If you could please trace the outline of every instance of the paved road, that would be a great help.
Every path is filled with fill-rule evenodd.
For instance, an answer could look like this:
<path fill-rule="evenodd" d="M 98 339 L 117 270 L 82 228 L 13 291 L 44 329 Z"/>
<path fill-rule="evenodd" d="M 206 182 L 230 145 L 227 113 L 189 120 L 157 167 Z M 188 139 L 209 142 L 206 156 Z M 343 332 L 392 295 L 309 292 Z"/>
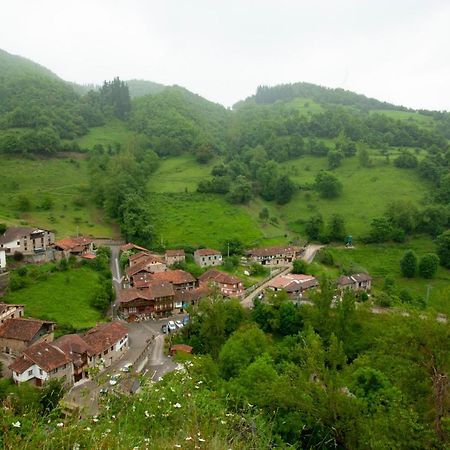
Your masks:
<path fill-rule="evenodd" d="M 243 307 L 248 308 L 252 308 L 254 299 L 263 292 L 268 286 L 270 282 L 275 276 L 284 275 L 291 272 L 292 268 L 292 264 L 281 271 L 275 274 L 271 274 L 266 280 L 263 284 L 243 298 L 240 303 Z M 312 262 L 318 250 L 319 250 L 324 246 L 313 244 L 309 244 L 311 245 L 306 246 L 305 250 L 300 258 L 304 260 L 308 263 Z"/>

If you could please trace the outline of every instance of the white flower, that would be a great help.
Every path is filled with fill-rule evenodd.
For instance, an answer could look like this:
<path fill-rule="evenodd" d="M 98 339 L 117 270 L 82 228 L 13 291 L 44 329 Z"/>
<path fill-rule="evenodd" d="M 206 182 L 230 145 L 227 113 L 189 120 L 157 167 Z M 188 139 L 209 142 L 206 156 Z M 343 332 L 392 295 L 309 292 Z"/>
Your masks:
<path fill-rule="evenodd" d="M 21 425 L 20 421 L 15 421 L 17 422 L 12 423 L 12 426 L 16 428 L 20 428 L 21 426 Z"/>
<path fill-rule="evenodd" d="M 107 428 L 109 429 L 105 429 L 107 430 L 104 432 L 109 433 L 111 432 L 111 429 Z"/>
<path fill-rule="evenodd" d="M 179 403 L 175 403 L 173 406 L 176 408 L 181 408 L 181 404 Z"/>
<path fill-rule="evenodd" d="M 189 436 L 184 439 L 187 441 L 193 440 L 192 439 L 192 437 Z"/>
<path fill-rule="evenodd" d="M 150 442 L 150 438 L 144 438 L 144 442 Z"/>
<path fill-rule="evenodd" d="M 205 439 L 199 437 L 198 440 L 201 442 L 205 442 Z"/>
<path fill-rule="evenodd" d="M 59 424 L 58 422 L 56 426 L 60 428 L 64 426 L 65 425 L 61 422 L 59 422 Z"/>
<path fill-rule="evenodd" d="M 147 418 L 150 416 L 149 412 L 146 410 L 144 413 Z"/>
<path fill-rule="evenodd" d="M 195 388 L 198 389 L 199 389 L 199 386 L 196 385 Z"/>
<path fill-rule="evenodd" d="M 74 443 L 72 450 L 80 450 L 80 444 L 76 443 Z"/>
<path fill-rule="evenodd" d="M 199 385 L 203 383 L 203 381 L 201 380 L 196 383 L 199 384 Z"/>
<path fill-rule="evenodd" d="M 177 448 L 181 448 L 181 446 L 182 445 L 178 444 L 173 445 Z"/>
<path fill-rule="evenodd" d="M 222 420 L 221 419 L 221 423 L 222 425 L 226 424 L 226 421 Z"/>
<path fill-rule="evenodd" d="M 110 416 L 113 417 L 111 418 L 115 420 L 116 418 L 116 416 L 115 415 Z"/>
<path fill-rule="evenodd" d="M 95 417 L 92 419 L 94 423 L 96 423 L 100 420 L 99 419 Z"/>
<path fill-rule="evenodd" d="M 85 431 L 89 431 L 87 432 L 91 431 L 91 428 L 90 427 L 86 427 L 85 430 Z"/>

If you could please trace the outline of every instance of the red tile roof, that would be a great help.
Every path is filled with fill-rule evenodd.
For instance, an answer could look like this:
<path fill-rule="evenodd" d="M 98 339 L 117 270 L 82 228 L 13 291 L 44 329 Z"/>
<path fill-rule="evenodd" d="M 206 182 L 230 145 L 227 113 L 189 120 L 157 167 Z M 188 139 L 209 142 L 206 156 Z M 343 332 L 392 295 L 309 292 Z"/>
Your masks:
<path fill-rule="evenodd" d="M 129 243 L 122 245 L 120 248 L 121 251 L 128 251 L 134 249 L 143 251 L 147 252 L 149 251 L 145 248 L 132 243 Z"/>
<path fill-rule="evenodd" d="M 35 364 L 45 371 L 49 372 L 66 364 L 71 362 L 71 359 L 59 348 L 51 344 L 45 342 L 41 342 L 30 347 L 24 351 L 22 355 L 8 367 L 13 371 L 18 373 L 22 373 L 34 364 Z"/>
<path fill-rule="evenodd" d="M 156 282 L 151 282 L 145 290 L 147 295 L 150 300 L 153 300 L 164 297 L 173 297 L 175 294 L 173 287 L 171 283 L 155 281 Z"/>
<path fill-rule="evenodd" d="M 77 360 L 79 357 L 79 355 L 86 353 L 90 355 L 94 354 L 93 349 L 89 345 L 80 335 L 74 334 L 69 334 L 60 337 L 56 341 L 52 342 L 52 346 L 58 347 L 61 350 L 73 361 Z"/>
<path fill-rule="evenodd" d="M 149 268 L 149 266 L 157 264 L 164 264 L 164 262 L 162 258 L 158 256 L 154 255 L 149 255 L 146 259 L 126 269 L 126 272 L 128 276 L 132 276 L 138 273 L 138 272 L 145 271 L 150 272 L 152 268 Z"/>
<path fill-rule="evenodd" d="M 199 281 L 204 282 L 213 281 L 217 282 L 221 284 L 238 284 L 243 282 L 238 278 L 223 272 L 213 269 L 211 269 L 204 273 L 199 277 Z"/>
<path fill-rule="evenodd" d="M 316 281 L 315 277 L 311 275 L 299 274 L 287 274 L 285 275 L 280 275 L 272 279 L 269 283 L 269 287 L 279 289 L 283 289 L 292 284 L 295 285 L 307 285 L 304 284 L 312 281 Z"/>
<path fill-rule="evenodd" d="M 175 291 L 175 301 L 180 302 L 188 302 L 197 301 L 205 297 L 210 294 L 210 289 L 206 286 L 201 286 L 194 289 L 185 290 L 181 290 Z"/>
<path fill-rule="evenodd" d="M 92 253 L 88 252 L 81 254 L 81 258 L 88 259 L 88 260 L 92 260 L 96 258 L 96 255 Z"/>
<path fill-rule="evenodd" d="M 15 318 L 13 319 L 7 319 L 0 327 L 0 338 L 14 339 L 23 341 L 27 342 L 31 341 L 34 337 L 40 330 L 45 324 L 54 324 L 54 322 L 44 321 L 33 319 Z"/>
<path fill-rule="evenodd" d="M 193 347 L 190 346 L 185 344 L 174 344 L 170 349 L 171 352 L 174 353 L 181 351 L 188 353 L 192 353 Z"/>
<path fill-rule="evenodd" d="M 166 250 L 165 255 L 167 257 L 184 256 L 185 256 L 185 251 L 182 249 L 168 249 L 170 250 Z"/>
<path fill-rule="evenodd" d="M 90 330 L 81 338 L 91 347 L 95 354 L 99 354 L 108 348 L 114 345 L 128 334 L 128 328 L 123 324 L 119 322 L 111 322 L 98 325 Z"/>
<path fill-rule="evenodd" d="M 145 289 L 135 289 L 132 288 L 128 289 L 123 289 L 121 290 L 119 296 L 121 304 L 122 303 L 127 303 L 135 300 L 140 299 L 148 300 L 149 298 L 147 293 Z"/>
<path fill-rule="evenodd" d="M 79 252 L 83 251 L 85 247 L 89 245 L 93 242 L 93 238 L 83 237 L 69 237 L 55 242 L 54 246 L 60 248 L 65 251 L 69 250 L 72 251 Z"/>
<path fill-rule="evenodd" d="M 208 256 L 217 255 L 221 255 L 221 252 L 213 249 L 206 248 L 204 249 L 199 249 L 194 252 L 194 255 L 197 256 Z"/>
<path fill-rule="evenodd" d="M 163 281 L 175 284 L 193 283 L 197 280 L 188 272 L 178 269 L 176 270 L 169 270 L 162 272 L 152 274 L 148 277 L 152 281 Z"/>

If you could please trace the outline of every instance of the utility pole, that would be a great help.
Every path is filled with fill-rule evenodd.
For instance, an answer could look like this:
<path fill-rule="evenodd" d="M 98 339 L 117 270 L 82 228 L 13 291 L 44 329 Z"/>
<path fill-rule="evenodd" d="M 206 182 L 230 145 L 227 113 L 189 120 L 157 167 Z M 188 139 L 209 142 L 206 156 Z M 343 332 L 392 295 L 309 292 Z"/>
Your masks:
<path fill-rule="evenodd" d="M 426 305 L 428 305 L 430 292 L 432 288 L 432 287 L 429 283 L 427 286 L 426 301 Z"/>
<path fill-rule="evenodd" d="M 229 259 L 230 256 L 230 245 L 228 241 L 227 246 L 228 250 L 227 253 Z"/>

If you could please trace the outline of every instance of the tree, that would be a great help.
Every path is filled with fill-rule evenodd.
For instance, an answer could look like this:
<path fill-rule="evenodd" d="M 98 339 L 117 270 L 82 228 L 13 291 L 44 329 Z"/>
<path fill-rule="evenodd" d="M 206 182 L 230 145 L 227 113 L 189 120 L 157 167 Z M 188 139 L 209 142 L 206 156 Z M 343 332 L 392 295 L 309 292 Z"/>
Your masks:
<path fill-rule="evenodd" d="M 336 168 L 340 166 L 343 158 L 343 154 L 339 151 L 334 150 L 329 152 L 327 157 L 328 161 L 328 168 L 331 170 Z"/>
<path fill-rule="evenodd" d="M 394 165 L 399 168 L 416 168 L 418 164 L 418 160 L 417 160 L 416 156 L 415 156 L 408 152 L 402 152 L 394 161 Z"/>
<path fill-rule="evenodd" d="M 293 268 L 292 273 L 297 274 L 303 274 L 307 273 L 308 267 L 308 263 L 305 261 L 301 259 L 297 259 L 293 261 Z"/>
<path fill-rule="evenodd" d="M 252 196 L 252 187 L 250 182 L 243 176 L 238 176 L 235 182 L 231 185 L 230 191 L 228 195 L 228 199 L 231 203 L 242 204 L 248 203 Z"/>
<path fill-rule="evenodd" d="M 334 175 L 330 173 L 325 171 L 321 171 L 316 175 L 315 182 L 315 187 L 321 196 L 325 198 L 335 198 L 339 196 L 342 192 L 342 184 Z"/>
<path fill-rule="evenodd" d="M 327 232 L 327 237 L 332 241 L 341 241 L 345 238 L 346 234 L 345 224 L 345 220 L 343 216 L 339 214 L 333 214 L 329 220 Z"/>
<path fill-rule="evenodd" d="M 305 226 L 305 231 L 307 235 L 310 240 L 318 240 L 323 231 L 324 221 L 322 216 L 319 212 L 309 218 Z"/>
<path fill-rule="evenodd" d="M 359 163 L 361 167 L 370 167 L 372 163 L 371 162 L 368 150 L 367 145 L 363 143 L 359 143 L 358 146 L 358 153 Z"/>
<path fill-rule="evenodd" d="M 275 188 L 275 193 L 274 197 L 277 203 L 281 205 L 288 203 L 291 199 L 295 191 L 295 184 L 286 176 L 280 176 L 277 181 Z"/>
<path fill-rule="evenodd" d="M 401 272 L 402 272 L 402 276 L 409 278 L 413 278 L 415 275 L 417 271 L 417 255 L 411 250 L 407 250 L 404 254 L 400 262 Z"/>
<path fill-rule="evenodd" d="M 436 252 L 439 257 L 441 265 L 447 268 L 450 268 L 450 230 L 448 230 L 443 233 L 439 235 L 436 241 L 437 247 L 437 252 Z"/>
<path fill-rule="evenodd" d="M 369 239 L 372 242 L 379 243 L 388 241 L 392 238 L 393 230 L 392 224 L 390 222 L 386 217 L 381 217 L 379 218 L 374 218 L 371 222 L 370 228 Z"/>
<path fill-rule="evenodd" d="M 259 216 L 260 220 L 264 221 L 266 223 L 269 218 L 269 211 L 267 207 L 265 207 L 260 211 Z"/>
<path fill-rule="evenodd" d="M 439 264 L 439 257 L 435 254 L 432 253 L 425 255 L 420 259 L 419 266 L 419 273 L 422 277 L 427 278 L 432 278 L 436 274 Z"/>

